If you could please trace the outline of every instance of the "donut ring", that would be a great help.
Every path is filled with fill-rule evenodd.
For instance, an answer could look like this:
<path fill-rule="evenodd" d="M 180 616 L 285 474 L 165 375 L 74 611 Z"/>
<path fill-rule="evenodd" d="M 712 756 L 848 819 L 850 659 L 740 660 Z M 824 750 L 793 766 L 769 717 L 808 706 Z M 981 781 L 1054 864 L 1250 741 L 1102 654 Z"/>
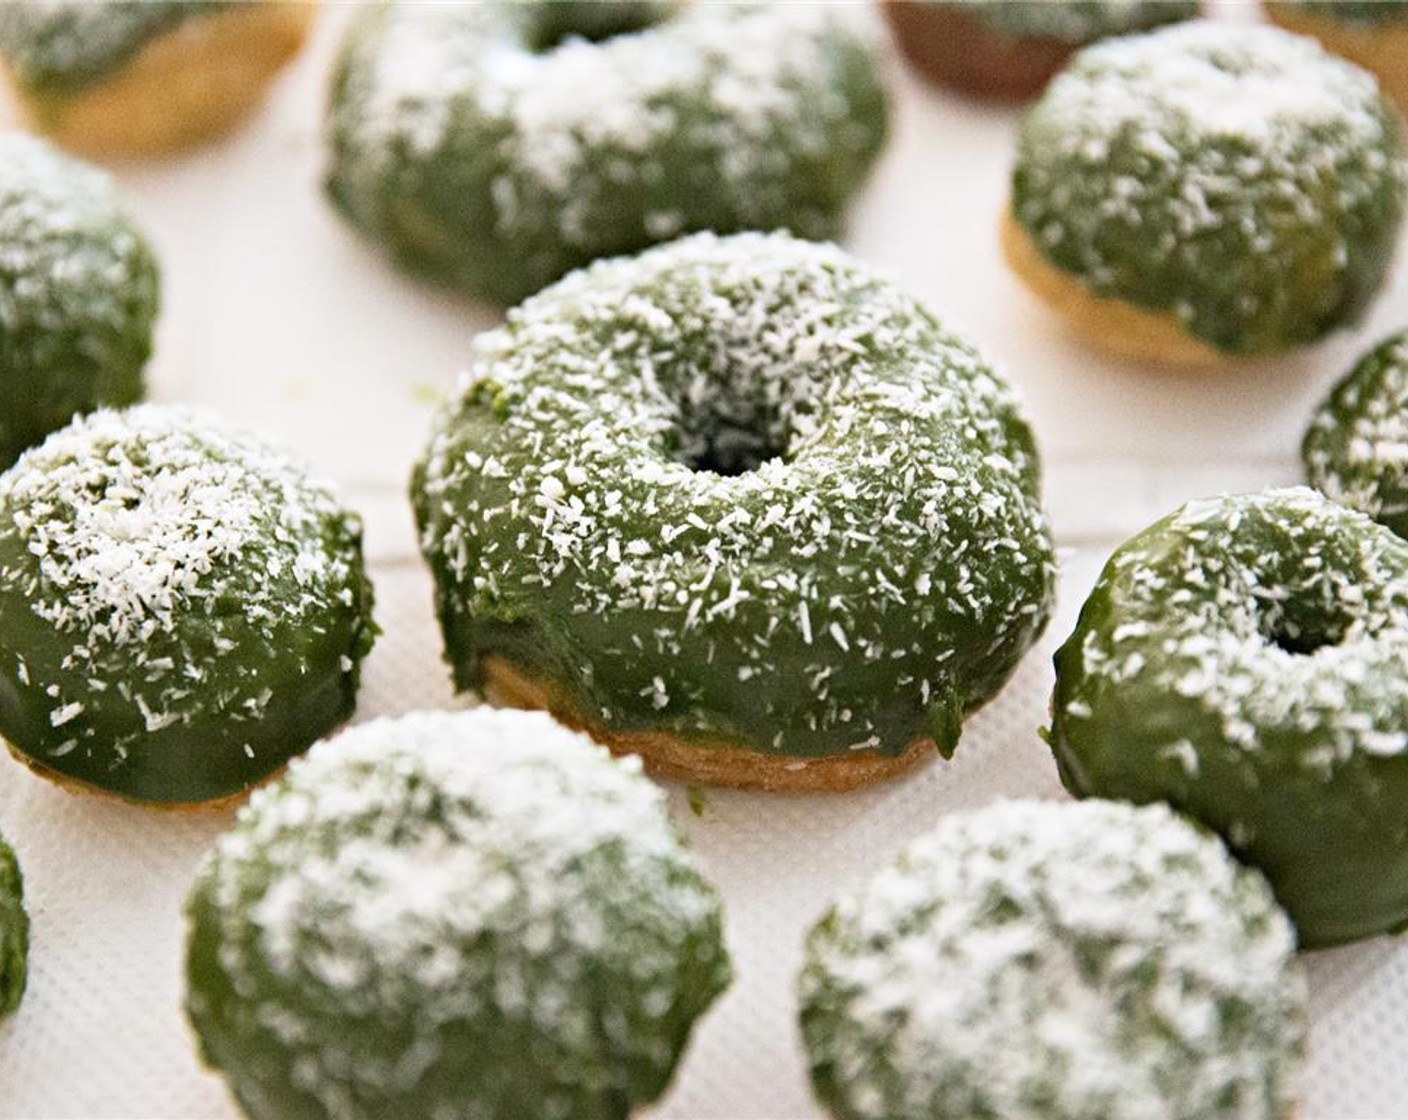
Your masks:
<path fill-rule="evenodd" d="M 1220 833 L 1241 858 L 1264 871 L 1308 948 L 1336 944 L 1408 926 L 1408 834 L 1401 809 L 1408 790 L 1408 543 L 1367 518 L 1301 488 L 1190 503 L 1117 549 L 1085 605 L 1074 633 L 1057 653 L 1051 739 L 1064 784 L 1073 794 L 1145 802 L 1164 800 Z"/>
<path fill-rule="evenodd" d="M 351 28 L 335 76 L 328 123 L 331 154 L 326 190 L 350 225 L 386 248 L 401 266 L 491 302 L 510 305 L 596 257 L 632 252 L 687 232 L 786 229 L 806 238 L 835 237 L 845 204 L 861 185 L 886 135 L 886 103 L 871 37 L 847 6 L 802 4 L 524 3 L 489 0 L 467 5 L 395 3 L 368 10 Z"/>
<path fill-rule="evenodd" d="M 275 76 L 301 47 L 316 10 L 316 0 L 274 0 L 190 2 L 150 0 L 91 3 L 86 0 L 13 0 L 0 6 L 0 53 L 27 127 L 47 135 L 63 147 L 94 156 L 153 156 L 193 146 L 228 131 L 258 105 Z"/>
<path fill-rule="evenodd" d="M 510 313 L 507 326 L 482 338 L 473 365 L 440 418 L 412 485 L 423 551 L 436 577 L 438 610 L 457 687 L 499 690 L 510 702 L 534 704 L 671 774 L 699 782 L 787 790 L 844 789 L 898 772 L 931 740 L 945 756 L 955 748 L 963 716 L 995 694 L 1044 625 L 1051 603 L 1053 562 L 1031 435 L 1005 386 L 970 346 L 945 331 L 913 300 L 839 251 L 777 234 L 702 235 L 576 273 Z"/>
<path fill-rule="evenodd" d="M 1004 241 L 1008 260 L 1021 278 L 1087 340 L 1122 356 L 1174 365 L 1215 365 L 1306 345 L 1361 319 L 1381 287 L 1397 244 L 1408 177 L 1399 116 L 1368 74 L 1325 53 L 1317 44 L 1273 28 L 1198 21 L 1098 44 L 1080 52 L 1021 121 Z"/>

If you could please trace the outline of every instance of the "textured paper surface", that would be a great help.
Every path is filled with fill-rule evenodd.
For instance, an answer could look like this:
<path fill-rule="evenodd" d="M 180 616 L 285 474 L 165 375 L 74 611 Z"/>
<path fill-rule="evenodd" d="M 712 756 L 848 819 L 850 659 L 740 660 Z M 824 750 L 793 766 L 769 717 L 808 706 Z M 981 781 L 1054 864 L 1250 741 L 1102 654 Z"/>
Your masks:
<path fill-rule="evenodd" d="M 934 762 L 904 781 L 841 798 L 796 800 L 710 791 L 697 818 L 678 789 L 672 807 L 725 898 L 736 983 L 699 1026 L 671 1093 L 650 1115 L 666 1120 L 809 1120 L 816 1117 L 796 1040 L 792 987 L 804 931 L 841 887 L 870 871 L 944 813 L 1006 795 L 1061 796 L 1053 764 L 1034 732 L 1045 719 L 1052 647 L 1067 633 L 1104 556 L 1121 539 L 1189 497 L 1296 480 L 1295 446 L 1311 406 L 1368 342 L 1408 322 L 1408 283 L 1401 272 L 1365 327 L 1312 351 L 1217 377 L 1138 371 L 1100 360 L 1067 339 L 1002 270 L 993 233 L 1003 200 L 1014 116 L 923 91 L 897 72 L 895 138 L 855 215 L 849 247 L 890 270 L 994 355 L 1028 396 L 1047 462 L 1047 497 L 1065 553 L 1059 615 L 1002 697 L 971 721 L 953 763 Z M 357 719 L 453 703 L 430 614 L 429 580 L 415 557 L 403 485 L 426 433 L 432 399 L 452 383 L 473 334 L 496 316 L 395 274 L 337 223 L 318 194 L 318 124 L 331 51 L 346 11 L 333 9 L 262 115 L 228 142 L 169 163 L 114 169 L 163 259 L 165 304 L 151 377 L 154 397 L 201 403 L 294 445 L 365 514 L 383 638 L 369 661 Z M 34 926 L 31 987 L 21 1013 L 0 1027 L 0 1117 L 235 1117 L 218 1079 L 200 1069 L 181 1014 L 181 904 L 198 856 L 229 822 L 229 813 L 162 814 L 61 792 L 0 757 L 0 825 L 23 859 Z M 1305 1120 L 1408 1117 L 1408 944 L 1382 940 L 1311 957 L 1313 1031 Z"/>

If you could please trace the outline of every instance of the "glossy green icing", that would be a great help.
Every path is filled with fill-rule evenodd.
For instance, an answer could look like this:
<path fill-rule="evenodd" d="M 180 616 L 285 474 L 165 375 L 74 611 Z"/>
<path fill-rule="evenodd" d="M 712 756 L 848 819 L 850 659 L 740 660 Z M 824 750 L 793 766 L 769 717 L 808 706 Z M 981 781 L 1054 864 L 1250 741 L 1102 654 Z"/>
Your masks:
<path fill-rule="evenodd" d="M 578 715 L 611 729 L 658 730 L 791 757 L 836 756 L 865 745 L 893 754 L 927 734 L 947 756 L 957 743 L 963 715 L 993 696 L 1043 627 L 1051 604 L 1054 555 L 1038 496 L 1038 465 L 1031 434 L 1008 389 L 977 353 L 898 288 L 837 250 L 778 235 L 702 235 L 578 272 L 511 312 L 505 327 L 479 339 L 472 366 L 439 418 L 411 486 L 425 555 L 436 578 L 438 611 L 457 687 L 479 687 L 486 656 L 504 657 L 563 692 Z"/>
<path fill-rule="evenodd" d="M 1020 38 L 1052 39 L 1063 43 L 1084 44 L 1105 37 L 1147 30 L 1166 24 L 1195 17 L 1200 9 L 1197 0 L 972 0 L 956 3 L 944 1 L 934 5 L 964 12 L 978 18 L 995 33 Z"/>
<path fill-rule="evenodd" d="M 1408 537 L 1408 331 L 1389 337 L 1362 358 L 1316 410 L 1302 444 L 1302 458 L 1309 483 L 1340 502 L 1369 515 L 1403 537 Z"/>
<path fill-rule="evenodd" d="M 1075 632 L 1057 653 L 1051 740 L 1065 786 L 1076 795 L 1167 802 L 1219 832 L 1241 857 L 1266 873 L 1307 947 L 1336 944 L 1408 925 L 1408 836 L 1401 807 L 1408 792 L 1408 545 L 1389 530 L 1304 488 L 1192 503 L 1120 546 L 1083 608 Z"/>
<path fill-rule="evenodd" d="M 1277 0 L 1268 7 L 1282 7 L 1303 12 L 1314 17 L 1328 19 L 1338 23 L 1371 28 L 1408 20 L 1408 0 Z"/>
<path fill-rule="evenodd" d="M 800 1023 L 815 1090 L 836 1120 L 1148 1120 L 1287 1120 L 1296 1101 L 1305 1040 L 1306 986 L 1294 956 L 1294 934 L 1262 875 L 1236 864 L 1219 841 L 1165 808 L 1091 802 L 1001 802 L 970 813 L 950 814 L 862 885 L 847 892 L 810 932 L 799 983 Z"/>
<path fill-rule="evenodd" d="M 870 36 L 855 25 L 856 9 L 828 5 L 697 4 L 675 11 L 665 4 L 542 4 L 493 1 L 472 6 L 393 4 L 362 12 L 349 33 L 335 75 L 327 130 L 331 149 L 327 193 L 352 225 L 387 248 L 402 266 L 490 301 L 512 304 L 593 258 L 634 251 L 692 230 L 789 229 L 803 237 L 824 238 L 837 234 L 844 205 L 860 186 L 886 134 L 886 106 Z"/>
<path fill-rule="evenodd" d="M 26 987 L 29 921 L 23 900 L 23 881 L 20 867 L 13 851 L 0 836 L 0 1019 L 14 1012 L 18 1007 Z"/>
<path fill-rule="evenodd" d="M 484 1120 L 621 1120 L 665 1091 L 695 1022 L 731 980 L 718 897 L 684 850 L 666 815 L 664 794 L 639 774 L 639 760 L 618 761 L 540 713 L 474 711 L 427 713 L 364 724 L 312 749 L 279 784 L 258 792 L 202 867 L 188 904 L 187 1009 L 207 1060 L 223 1073 L 250 1120 L 403 1120 L 448 1116 Z"/>
<path fill-rule="evenodd" d="M 158 268 L 146 241 L 124 211 L 108 177 L 22 134 L 0 134 L 0 467 L 9 466 L 22 450 L 68 422 L 75 412 L 136 401 L 143 393 L 143 368 L 151 351 L 153 322 L 158 308 Z"/>
<path fill-rule="evenodd" d="M 1077 277 L 1092 293 L 1171 315 L 1193 336 L 1231 355 L 1263 354 L 1310 342 L 1359 319 L 1380 287 L 1396 244 L 1408 176 L 1401 141 L 1401 121 L 1369 75 L 1324 53 L 1314 42 L 1268 27 L 1194 23 L 1091 47 L 1079 54 L 1021 122 L 1013 181 L 1013 214 L 1047 262 Z"/>
<path fill-rule="evenodd" d="M 72 96 L 123 67 L 150 42 L 190 20 L 238 6 L 236 0 L 44 0 L 9 0 L 0 6 L 0 54 L 27 91 L 40 96 Z"/>
<path fill-rule="evenodd" d="M 0 480 L 0 733 L 37 766 L 136 801 L 187 803 L 233 795 L 262 779 L 352 712 L 361 661 L 372 643 L 371 590 L 361 563 L 360 522 L 288 458 L 252 437 L 225 431 L 198 415 L 167 407 L 144 406 L 80 418 L 27 453 Z"/>

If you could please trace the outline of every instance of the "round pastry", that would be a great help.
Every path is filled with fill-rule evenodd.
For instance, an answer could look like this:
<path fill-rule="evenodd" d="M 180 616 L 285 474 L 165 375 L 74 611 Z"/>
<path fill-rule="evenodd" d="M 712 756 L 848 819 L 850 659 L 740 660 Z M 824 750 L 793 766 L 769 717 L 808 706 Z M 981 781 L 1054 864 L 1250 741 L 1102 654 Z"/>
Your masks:
<path fill-rule="evenodd" d="M 1089 341 L 1126 357 L 1177 364 L 1210 365 L 1307 344 L 1359 319 L 1381 285 L 1396 243 L 1408 173 L 1400 138 L 1401 120 L 1366 72 L 1326 54 L 1314 43 L 1270 27 L 1198 22 L 1096 45 L 1079 54 L 1021 122 L 1011 204 L 1002 234 L 1008 260 L 1019 276 Z"/>
<path fill-rule="evenodd" d="M 1306 984 L 1294 958 L 1294 934 L 1261 875 L 1234 862 L 1219 842 L 1162 807 L 1137 808 L 1111 803 L 1003 802 L 972 813 L 949 816 L 863 886 L 847 894 L 810 932 L 800 981 L 801 1025 L 816 1094 L 838 1120 L 1150 1120 L 1287 1120 L 1294 1104 L 1305 1039 Z"/>
<path fill-rule="evenodd" d="M 362 658 L 372 643 L 371 590 L 361 564 L 360 522 L 284 454 L 245 434 L 225 431 L 197 414 L 158 405 L 81 417 L 27 453 L 0 479 L 0 732 L 21 759 L 42 774 L 135 801 L 186 804 L 232 796 L 260 781 L 352 712 Z"/>
<path fill-rule="evenodd" d="M 143 369 L 152 347 L 152 327 L 158 304 L 158 269 L 144 238 L 125 213 L 107 176 L 53 151 L 42 142 L 17 133 L 0 133 L 0 470 L 10 465 L 22 450 L 68 422 L 74 414 L 103 404 L 122 405 L 136 400 L 143 394 Z"/>
<path fill-rule="evenodd" d="M 1198 0 L 920 0 L 885 0 L 884 9 L 902 54 L 926 79 L 961 93 L 1000 100 L 1025 101 L 1036 96 L 1079 48 L 1106 37 L 1145 30 L 1198 15 Z"/>
<path fill-rule="evenodd" d="M 26 986 L 29 927 L 29 919 L 23 903 L 23 882 L 20 867 L 13 851 L 0 836 L 0 1020 L 12 1013 L 18 1008 Z"/>
<path fill-rule="evenodd" d="M 634 760 L 619 761 L 540 714 L 483 711 L 419 714 L 362 725 L 317 746 L 277 784 L 257 792 L 202 867 L 188 905 L 187 1009 L 207 1061 L 222 1071 L 250 1120 L 435 1117 L 517 1120 L 548 1117 L 618 1120 L 665 1091 L 696 1020 L 731 980 L 718 898 L 687 856 L 666 815 L 664 794 L 640 776 Z"/>
<path fill-rule="evenodd" d="M 199 143 L 231 128 L 259 102 L 272 79 L 303 42 L 316 0 L 233 2 L 218 0 L 8 0 L 0 6 L 0 55 L 26 125 L 75 150 L 101 155 L 155 155 Z"/>
<path fill-rule="evenodd" d="M 837 234 L 844 205 L 860 186 L 885 137 L 886 107 L 868 25 L 857 21 L 854 7 L 819 4 L 524 3 L 490 0 L 468 6 L 393 3 L 363 12 L 349 34 L 335 78 L 328 129 L 331 148 L 328 193 L 349 222 L 411 270 L 490 301 L 510 305 L 596 257 L 638 250 L 685 232 L 786 228 L 803 237 L 828 238 Z"/>
<path fill-rule="evenodd" d="M 1401 808 L 1408 791 L 1408 543 L 1363 516 L 1302 488 L 1190 503 L 1127 542 L 1113 555 L 1082 611 L 1076 631 L 1057 653 L 1051 740 L 1065 785 L 1075 795 L 1168 802 L 1220 833 L 1240 856 L 1266 873 L 1306 947 L 1326 946 L 1408 926 L 1408 835 Z"/>
<path fill-rule="evenodd" d="M 1408 537 L 1408 331 L 1390 337 L 1361 359 L 1316 411 L 1302 444 L 1302 457 L 1309 482 L 1332 499 L 1366 514 L 1403 537 Z"/>
<path fill-rule="evenodd" d="M 945 757 L 955 749 L 963 716 L 995 694 L 1045 624 L 1052 596 L 1053 550 L 1038 496 L 1038 464 L 1030 432 L 1007 387 L 976 352 L 890 282 L 839 251 L 779 234 L 701 235 L 578 272 L 511 312 L 505 327 L 480 338 L 472 365 L 440 417 L 412 485 L 423 550 L 436 578 L 438 611 L 456 684 L 519 706 L 542 706 L 620 751 L 640 753 L 657 773 L 696 782 L 784 790 L 842 790 L 900 772 L 934 744 Z"/>
<path fill-rule="evenodd" d="M 1271 20 L 1287 30 L 1318 39 L 1327 50 L 1348 59 L 1376 75 L 1385 93 L 1394 99 L 1401 109 L 1408 108 L 1408 0 L 1272 0 L 1264 5 Z"/>

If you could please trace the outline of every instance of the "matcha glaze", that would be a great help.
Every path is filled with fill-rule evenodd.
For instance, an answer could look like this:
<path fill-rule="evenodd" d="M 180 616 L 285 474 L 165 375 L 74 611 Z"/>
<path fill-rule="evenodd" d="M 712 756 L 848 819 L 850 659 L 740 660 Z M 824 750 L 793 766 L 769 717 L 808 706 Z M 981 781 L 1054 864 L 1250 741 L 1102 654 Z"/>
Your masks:
<path fill-rule="evenodd" d="M 485 658 L 501 657 L 568 696 L 571 715 L 609 730 L 655 730 L 803 759 L 869 748 L 896 755 L 917 738 L 932 737 L 945 755 L 954 750 L 963 715 L 994 695 L 1044 625 L 1051 603 L 1055 561 L 1038 497 L 1038 466 L 1031 435 L 1010 391 L 978 354 L 889 281 L 838 251 L 778 235 L 743 234 L 728 238 L 703 235 L 578 272 L 511 312 L 505 326 L 480 338 L 471 367 L 440 416 L 412 486 L 423 550 L 434 574 L 447 655 L 461 689 L 482 685 Z"/>

